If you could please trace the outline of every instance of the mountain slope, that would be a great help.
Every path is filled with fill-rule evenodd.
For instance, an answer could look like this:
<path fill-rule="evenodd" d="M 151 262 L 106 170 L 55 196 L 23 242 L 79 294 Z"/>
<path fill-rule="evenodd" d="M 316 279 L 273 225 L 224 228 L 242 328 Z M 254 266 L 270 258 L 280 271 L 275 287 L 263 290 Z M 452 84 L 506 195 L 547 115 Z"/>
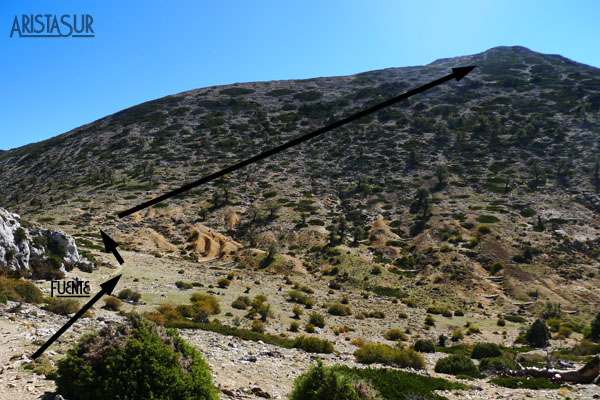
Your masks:
<path fill-rule="evenodd" d="M 391 68 L 351 76 L 289 81 L 257 82 L 193 90 L 134 106 L 54 138 L 0 154 L 0 204 L 23 215 L 50 218 L 68 230 L 84 234 L 100 227 L 119 232 L 126 247 L 136 248 L 139 233 L 151 228 L 158 238 L 156 253 L 195 259 L 226 255 L 250 267 L 297 270 L 300 264 L 312 274 L 338 267 L 336 282 L 364 287 L 399 286 L 423 303 L 438 299 L 461 304 L 491 303 L 497 297 L 508 305 L 529 300 L 529 292 L 537 288 L 539 298 L 556 301 L 571 309 L 600 299 L 596 290 L 597 248 L 600 233 L 597 153 L 600 136 L 600 70 L 554 55 L 545 55 L 520 47 L 498 47 L 476 55 L 438 60 L 424 67 Z M 478 65 L 462 82 L 448 83 L 250 167 L 231 176 L 124 220 L 117 220 L 115 213 L 356 111 L 448 74 L 452 66 Z M 206 252 L 191 232 L 197 223 L 217 230 L 231 252 Z M 380 240 L 372 240 L 367 234 L 375 225 L 387 227 Z M 370 273 L 374 264 L 382 268 L 382 274 Z"/>

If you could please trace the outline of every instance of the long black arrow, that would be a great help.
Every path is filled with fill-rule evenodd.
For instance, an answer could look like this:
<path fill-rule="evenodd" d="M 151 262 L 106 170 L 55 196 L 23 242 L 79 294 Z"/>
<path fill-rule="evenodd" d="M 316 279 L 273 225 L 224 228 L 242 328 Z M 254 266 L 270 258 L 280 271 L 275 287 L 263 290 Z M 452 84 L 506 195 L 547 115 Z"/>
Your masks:
<path fill-rule="evenodd" d="M 111 294 L 121 276 L 121 274 L 101 284 L 101 291 L 97 294 L 85 305 L 62 327 L 45 343 L 32 355 L 32 359 L 36 359 L 38 357 L 55 341 L 76 321 L 90 308 L 105 294 Z"/>
<path fill-rule="evenodd" d="M 453 73 L 446 76 L 411 90 L 403 94 L 371 107 L 314 131 L 297 138 L 238 163 L 167 193 L 145 202 L 132 208 L 119 213 L 118 216 L 122 218 L 136 212 L 194 188 L 249 165 L 306 141 L 372 113 L 427 90 L 453 79 L 458 81 L 475 68 L 475 66 L 469 66 L 465 67 L 452 68 Z"/>
<path fill-rule="evenodd" d="M 114 253 L 113 254 L 116 258 L 120 265 L 124 263 L 124 261 L 120 254 L 118 253 L 117 248 L 120 245 L 116 242 L 109 236 L 104 232 L 100 230 L 106 253 L 110 252 Z"/>

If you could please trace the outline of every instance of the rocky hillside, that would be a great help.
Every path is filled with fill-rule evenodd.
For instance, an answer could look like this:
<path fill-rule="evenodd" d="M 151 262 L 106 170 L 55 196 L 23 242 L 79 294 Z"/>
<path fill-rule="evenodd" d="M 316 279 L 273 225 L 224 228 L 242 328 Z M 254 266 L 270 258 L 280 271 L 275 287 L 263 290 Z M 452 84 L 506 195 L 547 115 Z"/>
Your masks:
<path fill-rule="evenodd" d="M 554 55 L 540 54 L 521 47 L 498 47 L 476 55 L 439 60 L 422 67 L 392 68 L 349 76 L 290 81 L 257 82 L 198 89 L 140 104 L 51 139 L 0 153 L 0 204 L 27 217 L 58 225 L 85 240 L 96 240 L 99 226 L 116 235 L 126 248 L 195 260 L 226 257 L 246 268 L 268 268 L 280 272 L 308 272 L 339 285 L 351 285 L 370 290 L 383 285 L 397 287 L 424 303 L 434 300 L 469 304 L 503 302 L 507 305 L 544 299 L 557 301 L 570 310 L 600 300 L 596 275 L 598 267 L 600 161 L 597 156 L 600 133 L 600 70 Z M 463 81 L 448 83 L 269 159 L 212 184 L 119 221 L 117 212 L 351 113 L 448 74 L 453 66 L 478 65 Z"/>
<path fill-rule="evenodd" d="M 0 270 L 8 270 L 35 278 L 55 278 L 64 276 L 64 273 L 76 266 L 83 270 L 92 270 L 92 264 L 89 260 L 80 255 L 73 237 L 58 229 L 45 229 L 22 220 L 19 215 L 11 213 L 0 207 Z"/>

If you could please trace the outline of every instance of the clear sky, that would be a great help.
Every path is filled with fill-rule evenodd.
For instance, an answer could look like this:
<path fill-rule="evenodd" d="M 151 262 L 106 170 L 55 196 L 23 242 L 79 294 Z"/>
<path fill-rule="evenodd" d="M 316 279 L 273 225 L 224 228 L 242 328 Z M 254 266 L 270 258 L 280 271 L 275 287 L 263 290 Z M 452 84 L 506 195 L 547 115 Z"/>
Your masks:
<path fill-rule="evenodd" d="M 600 1 L 592 0 L 444 0 L 335 1 L 247 0 L 232 1 L 184 0 L 171 1 L 145 0 L 48 1 L 0 0 L 0 122 L 0 149 L 8 149 L 43 140 L 136 104 L 163 96 L 201 87 L 239 82 L 305 78 L 351 74 L 375 69 L 426 64 L 436 59 L 476 53 L 501 45 L 522 45 L 538 52 L 560 54 L 576 61 L 600 67 Z M 15 15 L 34 14 L 91 14 L 95 38 L 29 38 L 9 37 Z"/>

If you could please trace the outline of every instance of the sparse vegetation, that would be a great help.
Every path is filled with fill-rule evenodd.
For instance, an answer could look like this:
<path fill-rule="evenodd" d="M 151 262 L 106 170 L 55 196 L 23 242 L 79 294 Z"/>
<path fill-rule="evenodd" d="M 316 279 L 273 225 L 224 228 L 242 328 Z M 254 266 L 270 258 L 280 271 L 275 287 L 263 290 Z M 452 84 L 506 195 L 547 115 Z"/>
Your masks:
<path fill-rule="evenodd" d="M 426 366 L 423 359 L 418 353 L 411 349 L 395 349 L 387 345 L 375 343 L 367 343 L 354 352 L 357 362 L 365 364 L 379 363 L 387 365 L 394 365 L 399 367 L 408 368 L 422 369 Z"/>
<path fill-rule="evenodd" d="M 465 375 L 475 377 L 479 377 L 479 371 L 478 369 L 468 356 L 458 353 L 460 354 L 454 354 L 440 359 L 436 362 L 434 370 L 439 373 L 443 373 L 455 375 Z"/>
<path fill-rule="evenodd" d="M 85 392 L 85 398 L 93 400 L 111 398 L 142 398 L 218 400 L 218 393 L 212 382 L 210 371 L 198 351 L 184 342 L 174 330 L 166 331 L 143 319 L 136 316 L 130 316 L 128 324 L 121 329 L 105 328 L 98 334 L 85 335 L 68 352 L 66 357 L 59 361 L 57 371 L 53 378 L 56 382 L 58 391 L 71 399 L 79 399 Z"/>

